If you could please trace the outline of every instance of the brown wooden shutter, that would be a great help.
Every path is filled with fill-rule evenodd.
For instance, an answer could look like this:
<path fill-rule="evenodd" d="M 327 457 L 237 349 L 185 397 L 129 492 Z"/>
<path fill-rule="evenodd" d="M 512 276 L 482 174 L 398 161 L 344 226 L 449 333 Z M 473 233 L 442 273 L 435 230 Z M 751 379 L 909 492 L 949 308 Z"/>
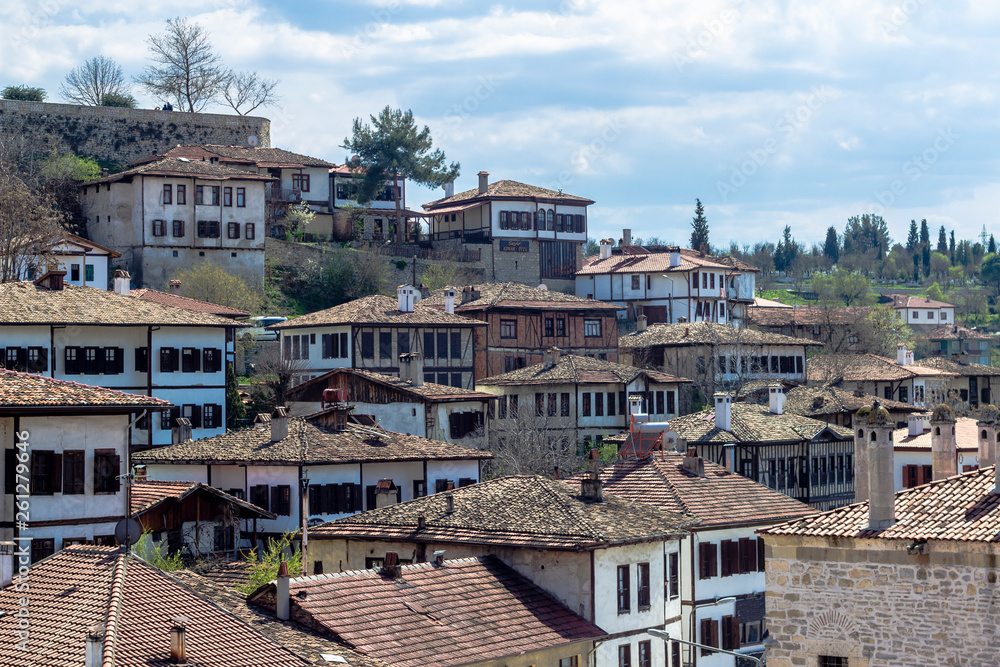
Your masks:
<path fill-rule="evenodd" d="M 757 538 L 757 570 L 761 572 L 765 571 L 765 543 L 763 538 Z"/>
<path fill-rule="evenodd" d="M 51 483 L 51 489 L 53 493 L 62 492 L 63 466 L 63 457 L 62 453 L 55 453 L 52 460 Z"/>
<path fill-rule="evenodd" d="M 5 449 L 4 462 L 5 493 L 10 494 L 15 494 L 16 465 L 17 465 L 16 449 Z"/>
<path fill-rule="evenodd" d="M 734 565 L 732 555 L 732 547 L 734 543 L 730 540 L 723 540 L 721 543 L 721 576 L 726 577 L 731 576 L 734 572 Z"/>
<path fill-rule="evenodd" d="M 725 650 L 735 650 L 740 647 L 739 632 L 739 621 L 738 617 L 730 616 L 724 616 L 722 619 L 721 648 Z"/>

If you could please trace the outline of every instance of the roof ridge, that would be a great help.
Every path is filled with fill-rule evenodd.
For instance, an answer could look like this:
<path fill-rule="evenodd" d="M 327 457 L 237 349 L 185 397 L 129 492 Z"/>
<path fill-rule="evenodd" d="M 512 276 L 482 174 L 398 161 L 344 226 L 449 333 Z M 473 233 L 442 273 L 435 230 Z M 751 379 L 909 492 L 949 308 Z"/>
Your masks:
<path fill-rule="evenodd" d="M 582 526 L 583 530 L 583 534 L 593 539 L 604 541 L 604 536 L 595 530 L 582 516 L 578 516 L 567 504 L 562 494 L 554 487 L 548 483 L 554 481 L 536 474 L 535 479 L 543 481 L 542 488 L 557 499 L 564 515 L 568 516 L 573 524 Z M 561 482 L 565 486 L 569 482 Z"/>
<path fill-rule="evenodd" d="M 102 667 L 115 667 L 115 651 L 120 622 L 121 610 L 123 603 L 127 563 L 127 552 L 124 547 L 118 555 L 112 577 L 112 585 L 110 593 L 108 612 L 106 617 Z"/>
<path fill-rule="evenodd" d="M 670 493 L 677 501 L 680 506 L 684 509 L 685 513 L 688 513 L 692 516 L 700 518 L 695 512 L 690 509 L 689 505 L 677 491 L 671 482 L 663 472 L 655 460 L 651 455 L 647 460 L 649 460 L 653 468 L 664 482 L 666 487 Z M 666 459 L 660 462 L 667 466 Z"/>

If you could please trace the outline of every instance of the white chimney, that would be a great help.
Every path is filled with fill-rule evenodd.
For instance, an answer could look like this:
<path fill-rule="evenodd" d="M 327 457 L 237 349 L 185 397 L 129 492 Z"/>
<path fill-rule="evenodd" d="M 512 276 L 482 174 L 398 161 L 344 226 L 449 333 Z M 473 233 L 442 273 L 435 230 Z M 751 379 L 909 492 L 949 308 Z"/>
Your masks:
<path fill-rule="evenodd" d="M 478 194 L 483 195 L 487 193 L 488 187 L 488 181 L 489 173 L 485 171 L 480 171 L 478 174 L 479 181 L 478 184 Z"/>
<path fill-rule="evenodd" d="M 456 292 L 455 288 L 451 287 L 447 287 L 445 290 L 445 311 L 450 314 L 454 314 L 455 310 L 455 302 Z"/>
<path fill-rule="evenodd" d="M 600 244 L 600 259 L 602 260 L 609 259 L 612 255 L 612 248 L 614 243 L 613 239 L 601 239 Z"/>
<path fill-rule="evenodd" d="M 905 344 L 897 344 L 897 364 L 901 366 L 907 366 L 907 350 Z"/>
<path fill-rule="evenodd" d="M 921 435 L 924 431 L 924 416 L 920 414 L 910 414 L 908 417 L 908 436 L 913 437 Z"/>
<path fill-rule="evenodd" d="M 647 327 L 647 322 L 648 320 L 646 315 L 642 314 L 637 317 L 637 324 L 636 328 L 637 332 L 642 332 L 646 331 Z"/>
<path fill-rule="evenodd" d="M 769 389 L 769 411 L 773 414 L 779 415 L 783 414 L 783 409 L 786 398 L 783 393 L 782 387 L 778 386 L 771 386 Z"/>
<path fill-rule="evenodd" d="M 103 664 L 103 648 L 105 631 L 105 627 L 102 623 L 98 623 L 90 628 L 86 637 L 85 660 L 85 667 L 101 667 Z"/>
<path fill-rule="evenodd" d="M 276 580 L 276 615 L 278 619 L 286 621 L 290 619 L 290 579 L 288 565 L 286 561 L 282 560 L 280 564 Z"/>
<path fill-rule="evenodd" d="M 643 402 L 640 394 L 630 394 L 628 397 L 630 415 L 639 415 L 643 414 Z"/>
<path fill-rule="evenodd" d="M 977 422 L 977 429 L 979 433 L 978 465 L 980 469 L 996 464 L 997 448 L 997 431 L 1000 420 L 1000 413 L 995 406 L 987 405 L 983 409 Z"/>
<path fill-rule="evenodd" d="M 670 263 L 670 267 L 676 267 L 680 265 L 680 248 L 676 246 L 669 247 Z"/>
<path fill-rule="evenodd" d="M 910 366 L 914 365 L 914 352 L 912 351 L 907 351 L 906 356 L 906 365 Z"/>
<path fill-rule="evenodd" d="M 455 185 L 453 180 L 444 184 L 443 189 L 444 187 L 445 196 L 446 198 L 454 196 L 454 191 Z"/>
<path fill-rule="evenodd" d="M 632 238 L 631 229 L 623 229 L 622 242 L 622 246 L 632 246 Z"/>
<path fill-rule="evenodd" d="M 732 399 L 730 395 L 726 393 L 719 392 L 714 394 L 715 406 L 715 427 L 723 431 L 731 432 L 732 428 L 731 413 L 731 403 Z"/>
<path fill-rule="evenodd" d="M 172 624 L 170 632 L 170 657 L 172 663 L 179 664 L 183 664 L 187 663 L 186 650 L 186 625 L 188 618 L 184 616 L 171 617 Z"/>
<path fill-rule="evenodd" d="M 956 423 L 952 411 L 948 406 L 940 405 L 933 411 L 931 419 L 932 480 L 938 480 L 957 475 L 957 448 L 955 428 Z"/>
<path fill-rule="evenodd" d="M 414 300 L 415 288 L 407 284 L 397 286 L 398 308 L 399 311 L 405 313 L 412 313 L 414 308 L 415 301 Z"/>
<path fill-rule="evenodd" d="M 120 269 L 115 271 L 114 278 L 114 293 L 127 296 L 130 295 L 130 274 L 126 271 Z"/>
<path fill-rule="evenodd" d="M 288 437 L 288 414 L 286 408 L 278 405 L 272 413 L 270 422 L 271 438 L 271 442 L 278 442 Z"/>
<path fill-rule="evenodd" d="M 6 587 L 12 583 L 14 570 L 15 544 L 13 541 L 4 541 L 0 543 L 0 588 Z"/>
<path fill-rule="evenodd" d="M 727 443 L 723 445 L 725 457 L 725 467 L 729 473 L 735 473 L 735 443 Z"/>

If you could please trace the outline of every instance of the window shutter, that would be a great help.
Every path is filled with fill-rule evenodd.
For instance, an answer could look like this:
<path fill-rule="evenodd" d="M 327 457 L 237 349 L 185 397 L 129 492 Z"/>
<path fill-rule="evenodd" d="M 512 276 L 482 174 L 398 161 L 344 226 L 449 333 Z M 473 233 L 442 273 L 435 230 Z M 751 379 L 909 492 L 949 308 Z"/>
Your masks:
<path fill-rule="evenodd" d="M 121 457 L 117 454 L 109 455 L 110 465 L 112 469 L 113 477 L 110 481 L 111 485 L 111 490 L 116 493 L 120 491 L 121 485 L 121 481 L 118 476 L 121 472 Z"/>
<path fill-rule="evenodd" d="M 63 453 L 54 453 L 53 457 L 51 479 L 51 488 L 53 493 L 62 491 L 63 469 Z"/>
<path fill-rule="evenodd" d="M 271 494 L 271 511 L 276 514 L 280 514 L 280 488 L 276 486 L 270 488 Z"/>
<path fill-rule="evenodd" d="M 721 543 L 721 576 L 726 577 L 732 575 L 732 565 L 730 555 L 730 548 L 733 542 L 729 540 L 723 540 Z"/>
<path fill-rule="evenodd" d="M 223 423 L 223 406 L 218 404 L 214 404 L 214 428 L 218 428 L 222 427 Z"/>
<path fill-rule="evenodd" d="M 10 494 L 15 494 L 15 478 L 17 461 L 16 456 L 17 449 L 5 449 L 4 462 L 5 493 Z"/>
<path fill-rule="evenodd" d="M 347 512 L 348 501 L 347 498 L 347 487 L 343 483 L 334 485 L 334 513 L 343 513 Z"/>
<path fill-rule="evenodd" d="M 320 487 L 316 485 L 311 485 L 308 489 L 308 514 L 321 514 L 320 501 L 319 499 L 320 495 Z"/>
<path fill-rule="evenodd" d="M 115 362 L 114 371 L 116 374 L 120 374 L 124 372 L 124 349 L 120 347 L 115 347 Z"/>
<path fill-rule="evenodd" d="M 196 405 L 192 405 L 192 411 L 191 422 L 192 428 L 202 428 L 202 406 Z"/>
<path fill-rule="evenodd" d="M 355 511 L 360 511 L 362 506 L 361 505 L 361 484 L 351 484 L 352 498 L 352 506 Z"/>
<path fill-rule="evenodd" d="M 748 538 L 740 538 L 739 546 L 741 557 L 741 572 L 753 572 L 757 571 L 757 547 L 755 539 L 747 537 Z"/>
<path fill-rule="evenodd" d="M 39 348 L 38 355 L 39 353 L 39 372 L 48 372 L 48 358 L 49 352 L 48 348 Z"/>
<path fill-rule="evenodd" d="M 757 570 L 761 572 L 765 571 L 765 543 L 763 538 L 757 538 Z"/>

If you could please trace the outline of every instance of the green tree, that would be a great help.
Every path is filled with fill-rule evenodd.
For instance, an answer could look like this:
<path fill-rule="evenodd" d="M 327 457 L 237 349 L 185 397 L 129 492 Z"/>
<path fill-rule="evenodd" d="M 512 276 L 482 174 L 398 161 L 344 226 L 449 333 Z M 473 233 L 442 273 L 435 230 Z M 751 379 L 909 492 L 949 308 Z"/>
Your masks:
<path fill-rule="evenodd" d="M 352 136 L 345 139 L 342 147 L 354 154 L 347 162 L 353 167 L 361 169 L 364 175 L 359 185 L 357 199 L 359 204 L 364 205 L 372 201 L 386 186 L 387 181 L 392 181 L 393 195 L 396 206 L 396 241 L 401 244 L 407 236 L 400 222 L 402 203 L 396 185 L 398 179 L 409 180 L 433 188 L 452 182 L 460 175 L 460 165 L 456 161 L 446 166 L 446 155 L 439 149 L 434 149 L 429 127 L 418 130 L 411 110 L 404 111 L 387 106 L 376 116 L 370 116 L 370 125 L 359 118 L 354 119 Z"/>
<path fill-rule="evenodd" d="M 985 284 L 992 289 L 994 297 L 1000 296 L 1000 255 L 994 254 L 990 254 L 985 257 L 980 268 L 980 275 Z"/>
<path fill-rule="evenodd" d="M 920 232 L 920 241 L 921 245 L 925 246 L 929 246 L 930 240 L 928 223 L 927 223 L 926 219 L 922 219 L 921 223 Z"/>
<path fill-rule="evenodd" d="M 291 241 L 301 241 L 309 225 L 314 219 L 316 214 L 312 210 L 307 203 L 303 201 L 298 205 L 289 206 L 284 219 L 286 228 L 286 240 Z"/>
<path fill-rule="evenodd" d="M 88 106 L 117 106 L 104 103 L 105 97 L 111 95 L 131 98 L 128 82 L 120 65 L 114 59 L 99 55 L 86 61 L 69 72 L 60 88 L 60 95 L 71 103 Z"/>
<path fill-rule="evenodd" d="M 80 233 L 85 232 L 85 225 L 82 214 L 79 197 L 79 184 L 100 177 L 102 172 L 99 163 L 92 157 L 80 157 L 70 153 L 58 153 L 54 150 L 41 161 L 38 173 L 41 191 L 50 196 L 54 207 L 61 215 L 63 225 L 72 232 Z"/>
<path fill-rule="evenodd" d="M 202 262 L 190 268 L 180 271 L 173 277 L 180 280 L 183 296 L 237 309 L 253 314 L 260 312 L 263 307 L 263 296 L 259 287 L 250 287 L 240 276 L 229 273 L 219 266 L 209 262 Z"/>
<path fill-rule="evenodd" d="M 933 300 L 938 301 L 944 301 L 945 298 L 944 293 L 940 286 L 936 281 L 932 285 L 927 288 L 926 293 L 927 297 Z"/>
<path fill-rule="evenodd" d="M 919 241 L 917 226 L 916 221 L 911 219 L 911 222 L 906 244 L 906 249 L 911 252 L 915 251 L 918 245 Z"/>
<path fill-rule="evenodd" d="M 800 251 L 799 247 L 792 237 L 790 227 L 786 225 L 783 231 L 782 239 L 777 245 L 774 258 L 775 270 L 787 273 L 791 272 L 794 267 L 795 263 Z"/>
<path fill-rule="evenodd" d="M 871 283 L 869 279 L 859 272 L 838 268 L 827 274 L 815 274 L 812 279 L 812 288 L 818 295 L 820 301 L 826 304 L 853 306 L 864 306 L 874 302 L 875 298 L 871 288 Z"/>
<path fill-rule="evenodd" d="M 947 254 L 948 250 L 947 234 L 944 226 L 942 225 L 939 229 L 939 234 L 936 251 L 943 254 Z"/>
<path fill-rule="evenodd" d="M 133 547 L 132 552 L 141 559 L 163 571 L 174 571 L 182 569 L 184 565 L 180 552 L 168 553 L 165 542 L 154 544 L 152 538 L 152 531 L 144 531 Z"/>
<path fill-rule="evenodd" d="M 246 416 L 246 407 L 239 393 L 237 378 L 232 364 L 226 363 L 226 405 L 227 429 L 234 430 L 238 428 Z"/>
<path fill-rule="evenodd" d="M 953 264 L 955 260 L 955 252 L 956 246 L 955 233 L 953 229 L 950 233 L 949 244 L 949 256 Z"/>
<path fill-rule="evenodd" d="M 0 92 L 0 97 L 9 100 L 43 102 L 47 95 L 44 89 L 36 87 L 30 87 L 26 85 L 8 86 Z"/>
<path fill-rule="evenodd" d="M 697 197 L 696 202 L 695 215 L 692 222 L 692 231 L 690 241 L 692 249 L 708 254 L 710 250 L 709 239 L 709 229 L 707 220 L 704 214 L 704 206 Z"/>
<path fill-rule="evenodd" d="M 873 306 L 869 312 L 855 324 L 855 333 L 859 339 L 855 349 L 856 353 L 869 353 L 889 357 L 894 357 L 897 345 L 901 343 L 911 345 L 913 338 L 913 332 L 896 313 L 892 307 L 888 305 Z"/>
<path fill-rule="evenodd" d="M 987 253 L 991 254 L 995 254 L 997 250 L 996 242 L 993 234 L 990 234 L 987 250 Z"/>
<path fill-rule="evenodd" d="M 277 539 L 272 537 L 268 538 L 266 547 L 259 557 L 257 548 L 251 550 L 245 557 L 249 572 L 246 582 L 237 586 L 237 590 L 248 595 L 254 592 L 262 586 L 276 579 L 281 561 L 287 561 L 290 575 L 294 577 L 299 576 L 302 571 L 302 551 L 292 546 L 293 533 L 286 533 Z"/>
<path fill-rule="evenodd" d="M 108 107 L 127 108 L 136 108 L 137 103 L 134 97 L 128 93 L 106 93 L 101 97 L 100 106 Z"/>
<path fill-rule="evenodd" d="M 197 23 L 191 22 L 184 18 L 167 19 L 167 27 L 164 33 L 149 36 L 147 40 L 150 63 L 136 80 L 152 97 L 176 102 L 179 110 L 190 112 L 201 111 L 217 98 L 230 73 L 213 50 L 208 32 Z"/>
<path fill-rule="evenodd" d="M 457 268 L 452 264 L 432 263 L 420 275 L 420 282 L 427 286 L 428 290 L 434 291 L 448 286 L 459 287 L 475 283 L 481 277 L 473 270 Z"/>
<path fill-rule="evenodd" d="M 930 272 L 936 277 L 940 279 L 946 276 L 951 263 L 947 255 L 939 252 L 935 252 L 931 255 L 930 262 Z M 945 250 L 947 253 L 947 248 Z"/>
<path fill-rule="evenodd" d="M 600 248 L 598 242 L 593 238 L 588 238 L 584 250 L 584 256 L 587 257 L 599 254 Z"/>
<path fill-rule="evenodd" d="M 839 250 L 838 235 L 835 226 L 830 226 L 827 231 L 826 237 L 823 249 L 823 254 L 830 259 L 832 263 L 836 264 L 839 258 Z"/>

